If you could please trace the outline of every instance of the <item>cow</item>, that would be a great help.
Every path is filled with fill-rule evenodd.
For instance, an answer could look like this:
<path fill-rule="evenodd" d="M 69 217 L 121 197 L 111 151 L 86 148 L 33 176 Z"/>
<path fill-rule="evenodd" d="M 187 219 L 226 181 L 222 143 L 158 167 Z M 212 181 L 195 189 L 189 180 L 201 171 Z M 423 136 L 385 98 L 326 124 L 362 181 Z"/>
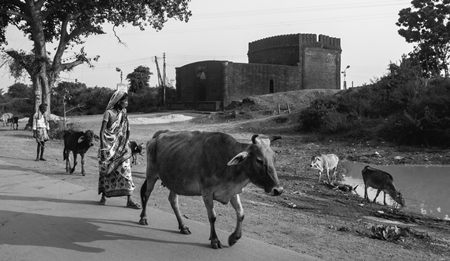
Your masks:
<path fill-rule="evenodd" d="M 143 155 L 143 143 L 137 144 L 137 142 L 135 141 L 130 141 L 130 146 L 132 154 L 132 164 L 138 165 L 137 156 L 137 154 L 142 155 Z"/>
<path fill-rule="evenodd" d="M 386 194 L 390 195 L 392 199 L 403 207 L 405 206 L 405 201 L 403 198 L 401 192 L 397 191 L 394 185 L 392 175 L 388 173 L 383 171 L 369 166 L 365 166 L 362 172 L 363 179 L 365 187 L 365 192 L 364 197 L 369 203 L 370 201 L 367 191 L 368 187 L 371 187 L 377 190 L 375 198 L 374 197 L 373 202 L 376 202 L 376 199 L 382 190 L 384 193 L 384 205 L 387 205 L 386 200 Z"/>
<path fill-rule="evenodd" d="M 317 169 L 319 173 L 319 182 L 320 182 L 323 171 L 326 170 L 327 178 L 328 176 L 328 181 L 331 183 L 329 172 L 333 171 L 334 180 L 336 180 L 336 172 L 337 166 L 339 162 L 339 157 L 334 154 L 320 154 L 322 155 L 314 156 L 312 157 L 310 167 L 314 169 Z"/>
<path fill-rule="evenodd" d="M 237 224 L 235 230 L 228 238 L 228 243 L 231 247 L 241 238 L 244 214 L 239 195 L 247 184 L 251 182 L 269 194 L 275 196 L 282 194 L 284 188 L 280 187 L 275 165 L 275 154 L 270 146 L 270 142 L 282 137 L 261 138 L 257 135 L 253 135 L 251 144 L 240 143 L 231 136 L 221 132 L 175 131 L 164 130 L 156 133 L 146 146 L 147 161 L 146 178 L 140 190 L 141 201 L 143 206 L 139 223 L 143 225 L 148 225 L 146 211 L 146 206 L 151 193 L 157 180 L 160 179 L 169 190 L 169 201 L 178 221 L 179 229 L 182 234 L 191 234 L 189 228 L 185 225 L 180 212 L 178 202 L 178 195 L 191 196 L 202 196 L 207 212 L 210 228 L 210 246 L 215 249 L 222 248 L 222 244 L 218 238 L 215 228 L 216 216 L 213 199 L 223 204 L 230 202 L 237 214 Z"/>
<path fill-rule="evenodd" d="M 3 126 L 8 126 L 8 120 L 13 117 L 13 114 L 11 113 L 3 113 L 1 117 L 3 122 Z"/>
<path fill-rule="evenodd" d="M 84 132 L 80 131 L 69 130 L 64 133 L 63 139 L 64 137 L 64 142 L 63 159 L 66 160 L 66 172 L 73 173 L 77 164 L 77 154 L 80 154 L 81 158 L 81 172 L 83 176 L 85 176 L 84 163 L 84 156 L 90 147 L 94 145 L 94 134 L 92 130 L 88 130 Z M 71 168 L 69 153 L 72 151 L 73 155 L 73 168 Z"/>
<path fill-rule="evenodd" d="M 7 123 L 11 123 L 11 129 L 16 130 L 18 130 L 18 122 L 19 118 L 16 116 L 11 117 L 13 118 L 8 119 Z"/>

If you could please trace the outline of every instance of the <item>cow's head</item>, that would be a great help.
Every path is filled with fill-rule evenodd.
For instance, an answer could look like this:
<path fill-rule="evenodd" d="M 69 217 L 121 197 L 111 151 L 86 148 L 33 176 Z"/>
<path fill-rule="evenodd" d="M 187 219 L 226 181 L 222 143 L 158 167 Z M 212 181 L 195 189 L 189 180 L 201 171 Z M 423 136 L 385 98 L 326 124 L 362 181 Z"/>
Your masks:
<path fill-rule="evenodd" d="M 84 132 L 83 135 L 80 136 L 78 140 L 78 143 L 85 143 L 90 145 L 88 146 L 93 146 L 94 144 L 94 135 L 93 131 L 89 130 L 88 130 Z"/>
<path fill-rule="evenodd" d="M 227 164 L 230 166 L 244 163 L 244 171 L 251 181 L 253 183 L 259 187 L 264 189 L 266 193 L 276 196 L 282 194 L 284 188 L 280 186 L 275 166 L 275 154 L 270 146 L 270 142 L 282 138 L 278 136 L 271 137 L 270 139 L 259 139 L 257 134 L 252 137 L 252 143 L 247 150 L 241 152 L 231 159 Z"/>
<path fill-rule="evenodd" d="M 311 159 L 310 167 L 314 169 L 316 169 L 320 171 L 323 171 L 323 165 L 322 158 L 319 156 L 313 156 Z"/>
<path fill-rule="evenodd" d="M 401 193 L 400 191 L 396 191 L 392 198 L 393 198 L 393 200 L 401 206 L 404 207 L 406 206 L 404 198 L 403 198 Z"/>
<path fill-rule="evenodd" d="M 135 148 L 136 153 L 140 153 L 138 154 L 143 155 L 143 150 L 144 152 L 143 147 L 144 143 L 139 143 L 141 144 L 137 145 L 136 150 Z"/>

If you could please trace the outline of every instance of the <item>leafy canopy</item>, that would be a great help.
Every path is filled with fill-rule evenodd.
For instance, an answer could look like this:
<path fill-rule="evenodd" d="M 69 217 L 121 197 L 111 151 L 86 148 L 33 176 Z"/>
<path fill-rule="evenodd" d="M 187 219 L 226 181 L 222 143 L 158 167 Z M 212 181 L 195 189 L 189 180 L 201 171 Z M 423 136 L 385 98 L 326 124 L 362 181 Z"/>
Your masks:
<path fill-rule="evenodd" d="M 412 7 L 402 9 L 399 13 L 399 18 L 396 26 L 402 27 L 397 31 L 409 43 L 417 43 L 415 50 L 411 53 L 411 57 L 418 59 L 427 76 L 438 75 L 442 72 L 448 77 L 448 61 L 450 58 L 450 0 L 412 0 Z"/>
<path fill-rule="evenodd" d="M 127 75 L 127 77 L 126 77 L 130 84 L 129 92 L 139 93 L 144 89 L 149 87 L 149 83 L 150 77 L 152 74 L 150 71 L 149 67 L 143 66 L 139 66 L 135 68 L 133 72 Z"/>
<path fill-rule="evenodd" d="M 6 28 L 9 24 L 15 26 L 25 34 L 29 36 L 30 40 L 35 41 L 35 31 L 36 27 L 42 26 L 45 42 L 52 42 L 64 36 L 71 44 L 80 44 L 84 42 L 84 38 L 94 34 L 104 34 L 103 26 L 108 23 L 116 26 L 123 26 L 126 24 L 131 24 L 138 27 L 142 30 L 149 26 L 157 30 L 161 30 L 169 18 L 176 19 L 187 22 L 192 13 L 188 9 L 189 0 L 135 0 L 131 1 L 115 0 L 27 0 L 23 1 L 15 0 L 0 0 L 0 44 L 7 43 L 6 38 Z M 40 17 L 33 17 L 36 13 Z"/>

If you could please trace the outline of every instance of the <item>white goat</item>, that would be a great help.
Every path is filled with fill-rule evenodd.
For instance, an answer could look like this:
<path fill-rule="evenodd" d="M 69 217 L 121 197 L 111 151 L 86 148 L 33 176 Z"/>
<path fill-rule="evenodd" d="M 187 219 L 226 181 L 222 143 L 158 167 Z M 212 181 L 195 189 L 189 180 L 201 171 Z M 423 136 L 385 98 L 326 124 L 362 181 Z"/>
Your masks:
<path fill-rule="evenodd" d="M 323 171 L 326 170 L 327 178 L 328 176 L 328 181 L 331 183 L 329 172 L 330 174 L 330 171 L 333 171 L 334 180 L 336 180 L 336 170 L 339 160 L 338 156 L 334 154 L 322 154 L 319 156 L 314 156 L 312 157 L 310 166 L 311 168 L 319 170 L 319 182 L 320 182 Z"/>

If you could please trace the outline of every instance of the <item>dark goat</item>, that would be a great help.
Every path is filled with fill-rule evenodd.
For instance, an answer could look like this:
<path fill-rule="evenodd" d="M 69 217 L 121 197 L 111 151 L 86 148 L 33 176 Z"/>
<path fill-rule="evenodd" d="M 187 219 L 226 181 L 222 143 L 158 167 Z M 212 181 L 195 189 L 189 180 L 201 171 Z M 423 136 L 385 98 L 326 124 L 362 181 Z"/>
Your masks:
<path fill-rule="evenodd" d="M 83 176 L 85 175 L 84 166 L 84 155 L 93 144 L 94 140 L 94 135 L 93 131 L 89 130 L 85 131 L 86 132 L 69 130 L 64 133 L 64 144 L 63 157 L 66 162 L 66 172 L 73 173 L 77 164 L 77 154 L 80 154 L 81 158 L 81 172 Z M 73 156 L 74 164 L 72 169 L 71 167 L 69 154 L 71 150 L 73 152 Z"/>
<path fill-rule="evenodd" d="M 132 154 L 132 165 L 133 163 L 137 165 L 138 163 L 137 158 L 137 154 L 143 155 L 143 143 L 137 144 L 137 142 L 135 141 L 130 141 L 130 146 Z"/>

